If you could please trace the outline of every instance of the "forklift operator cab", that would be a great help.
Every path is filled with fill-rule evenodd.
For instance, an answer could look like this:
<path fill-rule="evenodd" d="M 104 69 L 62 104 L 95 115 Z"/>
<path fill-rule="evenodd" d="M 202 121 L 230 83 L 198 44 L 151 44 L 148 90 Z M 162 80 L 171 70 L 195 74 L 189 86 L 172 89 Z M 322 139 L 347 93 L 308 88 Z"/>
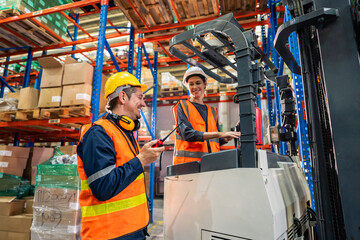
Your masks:
<path fill-rule="evenodd" d="M 232 149 L 215 153 L 204 155 L 200 161 L 168 166 L 165 181 L 164 210 L 164 233 L 165 239 L 268 239 L 289 239 L 289 233 L 300 236 L 309 234 L 308 230 L 300 224 L 310 221 L 310 192 L 302 170 L 298 163 L 298 159 L 261 150 L 257 152 L 258 168 L 241 168 L 241 157 L 239 149 Z"/>

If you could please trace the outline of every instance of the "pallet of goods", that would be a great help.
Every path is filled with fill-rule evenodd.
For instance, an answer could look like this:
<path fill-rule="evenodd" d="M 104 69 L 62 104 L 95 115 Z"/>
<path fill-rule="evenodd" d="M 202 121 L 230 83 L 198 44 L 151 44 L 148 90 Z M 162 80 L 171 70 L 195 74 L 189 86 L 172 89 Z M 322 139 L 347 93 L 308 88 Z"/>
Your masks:
<path fill-rule="evenodd" d="M 78 197 L 80 189 L 80 182 L 76 162 L 76 154 L 71 156 L 63 154 L 59 149 L 55 149 L 54 156 L 44 163 L 37 165 L 36 184 L 33 206 L 33 220 L 31 228 L 31 239 L 53 239 L 57 240 L 64 239 L 80 239 L 81 214 Z"/>
<path fill-rule="evenodd" d="M 11 47 L 18 46 L 16 47 L 29 46 L 44 46 L 58 44 L 67 39 L 67 33 L 66 31 L 69 20 L 60 13 L 54 13 L 38 17 L 3 24 L 0 28 L 0 34 L 5 37 L 0 46 L 1 47 Z M 25 13 L 35 12 L 44 9 L 72 2 L 69 0 L 41 1 L 29 0 L 3 0 L 0 9 L 0 19 L 4 19 L 10 17 L 19 16 Z M 69 11 L 65 11 L 66 15 Z"/>

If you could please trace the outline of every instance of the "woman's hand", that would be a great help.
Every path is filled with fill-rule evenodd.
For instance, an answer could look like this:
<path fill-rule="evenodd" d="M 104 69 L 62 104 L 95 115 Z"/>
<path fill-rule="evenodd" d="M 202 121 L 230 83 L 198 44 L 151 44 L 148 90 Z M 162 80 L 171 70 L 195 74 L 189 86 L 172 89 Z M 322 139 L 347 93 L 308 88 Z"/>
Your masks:
<path fill-rule="evenodd" d="M 228 132 L 222 132 L 221 134 L 221 138 L 224 138 L 225 141 L 228 142 L 233 139 L 235 138 L 239 138 L 241 135 L 241 133 L 239 132 L 230 131 Z"/>

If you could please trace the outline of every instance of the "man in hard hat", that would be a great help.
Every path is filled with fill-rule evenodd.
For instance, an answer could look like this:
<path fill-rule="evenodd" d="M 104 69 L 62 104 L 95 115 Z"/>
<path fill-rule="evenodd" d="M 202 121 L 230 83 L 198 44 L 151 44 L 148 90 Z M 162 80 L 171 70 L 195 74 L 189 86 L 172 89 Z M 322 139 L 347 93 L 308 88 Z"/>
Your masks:
<path fill-rule="evenodd" d="M 82 216 L 81 239 L 115 239 L 130 240 L 145 239 L 147 234 L 146 228 L 149 222 L 149 213 L 144 180 L 144 166 L 155 161 L 164 150 L 164 147 L 151 148 L 157 141 L 151 141 L 140 148 L 133 134 L 140 126 L 139 119 L 141 118 L 140 111 L 145 105 L 142 92 L 146 89 L 145 85 L 140 84 L 136 77 L 126 72 L 122 72 L 112 75 L 105 84 L 105 98 L 108 102 L 107 109 L 109 113 L 105 118 L 82 128 L 77 150 L 79 175 L 81 180 L 81 190 L 79 196 Z"/>
<path fill-rule="evenodd" d="M 202 156 L 208 153 L 220 151 L 220 146 L 234 138 L 240 138 L 240 132 L 220 132 L 218 123 L 217 110 L 216 108 L 205 105 L 203 101 L 206 89 L 207 81 L 207 76 L 201 68 L 197 67 L 190 67 L 186 72 L 183 78 L 183 84 L 187 87 L 190 92 L 190 100 L 182 100 L 174 106 L 173 111 L 174 117 L 176 124 L 183 122 L 176 131 L 175 140 L 174 156 L 173 163 L 176 164 L 184 163 L 194 161 L 200 161 Z"/>

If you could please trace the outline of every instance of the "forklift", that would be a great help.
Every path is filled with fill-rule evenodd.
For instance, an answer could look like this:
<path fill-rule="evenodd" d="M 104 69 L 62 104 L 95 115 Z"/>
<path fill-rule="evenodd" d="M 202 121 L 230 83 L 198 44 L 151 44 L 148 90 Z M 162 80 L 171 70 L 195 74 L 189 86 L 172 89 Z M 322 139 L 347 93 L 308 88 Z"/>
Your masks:
<path fill-rule="evenodd" d="M 197 26 L 192 29 L 173 37 L 170 42 L 170 53 L 190 65 L 200 67 L 209 76 L 223 84 L 237 83 L 234 100 L 239 106 L 240 127 L 241 135 L 238 146 L 234 149 L 207 154 L 202 157 L 200 161 L 168 166 L 165 180 L 164 203 L 164 238 L 170 240 L 181 239 L 324 239 L 360 239 L 359 223 L 360 219 L 360 172 L 358 138 L 356 134 L 360 133 L 358 118 L 360 117 L 359 96 L 356 92 L 360 84 L 359 45 L 356 34 L 359 28 L 357 6 L 351 7 L 349 1 L 309 0 L 284 0 L 283 4 L 288 6 L 293 19 L 280 26 L 277 32 L 274 44 L 277 51 L 292 72 L 303 77 L 314 186 L 315 206 L 311 206 L 310 191 L 297 152 L 297 145 L 294 97 L 290 85 L 288 75 L 277 76 L 277 69 L 259 47 L 253 30 L 244 30 L 231 13 Z M 279 140 L 287 143 L 289 149 L 286 155 L 256 149 L 256 132 L 255 109 L 257 94 L 264 84 L 266 78 L 279 86 L 283 112 L 278 132 Z M 292 32 L 296 32 L 299 42 L 301 64 L 297 62 L 288 47 L 288 37 Z M 190 42 L 195 39 L 202 47 L 194 47 Z M 203 36 L 209 36 L 216 41 L 206 41 Z M 233 60 L 228 57 L 229 52 L 236 56 Z"/>

